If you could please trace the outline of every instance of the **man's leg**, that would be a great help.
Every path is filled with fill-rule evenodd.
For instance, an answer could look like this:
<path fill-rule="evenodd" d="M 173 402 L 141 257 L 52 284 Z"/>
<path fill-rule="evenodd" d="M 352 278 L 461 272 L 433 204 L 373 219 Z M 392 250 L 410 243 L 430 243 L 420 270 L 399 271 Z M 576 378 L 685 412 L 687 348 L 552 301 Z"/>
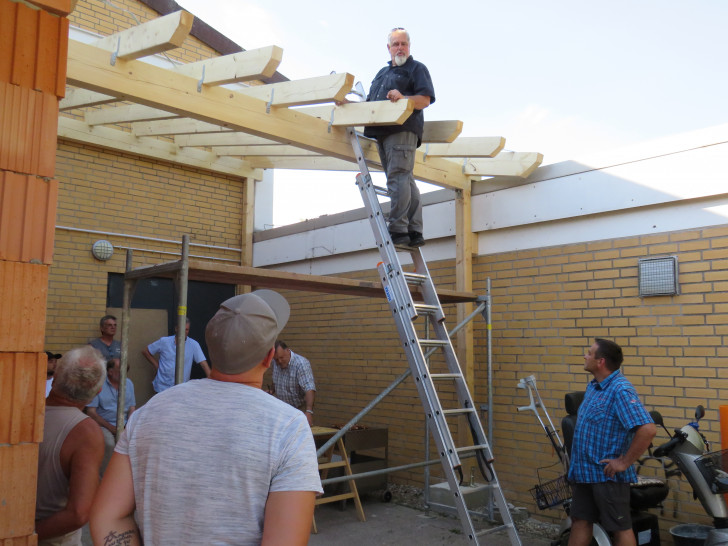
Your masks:
<path fill-rule="evenodd" d="M 632 527 L 629 499 L 630 495 L 630 485 L 625 483 L 606 482 L 594 485 L 595 497 L 596 501 L 599 506 L 600 516 L 600 522 L 606 531 L 612 533 L 614 546 L 636 546 L 636 539 Z"/>
<path fill-rule="evenodd" d="M 572 518 L 572 523 L 568 546 L 589 546 L 593 535 L 593 523 L 586 520 Z"/>
<path fill-rule="evenodd" d="M 389 230 L 391 234 L 407 235 L 409 229 L 409 216 L 412 199 L 412 187 L 415 186 L 412 171 L 414 167 L 417 138 L 415 134 L 410 132 L 400 132 L 386 137 L 378 141 L 380 156 L 387 178 L 387 186 L 390 197 Z M 419 194 L 417 190 L 417 203 L 419 206 Z M 419 222 L 421 227 L 421 214 Z"/>

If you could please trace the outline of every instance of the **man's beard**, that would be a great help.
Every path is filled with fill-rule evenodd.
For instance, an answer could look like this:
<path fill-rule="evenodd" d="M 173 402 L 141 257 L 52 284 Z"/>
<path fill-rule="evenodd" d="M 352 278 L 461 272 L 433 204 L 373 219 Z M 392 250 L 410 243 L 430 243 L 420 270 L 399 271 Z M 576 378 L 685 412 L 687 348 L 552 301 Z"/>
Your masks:
<path fill-rule="evenodd" d="M 402 66 L 407 61 L 408 57 L 404 55 L 396 55 L 394 59 L 394 64 L 397 66 Z"/>

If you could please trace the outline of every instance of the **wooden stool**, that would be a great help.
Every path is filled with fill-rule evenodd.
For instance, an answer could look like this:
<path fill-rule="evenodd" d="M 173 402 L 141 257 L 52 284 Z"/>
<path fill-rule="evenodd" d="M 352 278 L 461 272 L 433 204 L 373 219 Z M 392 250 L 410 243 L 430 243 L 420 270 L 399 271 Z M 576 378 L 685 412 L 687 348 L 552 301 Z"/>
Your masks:
<path fill-rule="evenodd" d="M 320 475 L 322 480 L 326 479 L 329 469 L 336 468 L 344 468 L 344 474 L 349 477 L 353 474 L 343 440 L 343 435 L 319 458 L 319 466 Z M 349 492 L 346 493 L 317 498 L 315 502 L 316 506 L 323 504 L 350 499 L 354 499 L 355 506 L 359 520 L 363 522 L 366 520 L 354 480 L 348 480 L 349 488 Z M 332 428 L 315 426 L 311 428 L 315 439 L 325 441 L 332 437 L 339 430 Z M 314 516 L 312 523 L 313 533 L 317 533 L 317 528 Z M 341 461 L 332 461 L 334 454 L 339 454 Z"/>

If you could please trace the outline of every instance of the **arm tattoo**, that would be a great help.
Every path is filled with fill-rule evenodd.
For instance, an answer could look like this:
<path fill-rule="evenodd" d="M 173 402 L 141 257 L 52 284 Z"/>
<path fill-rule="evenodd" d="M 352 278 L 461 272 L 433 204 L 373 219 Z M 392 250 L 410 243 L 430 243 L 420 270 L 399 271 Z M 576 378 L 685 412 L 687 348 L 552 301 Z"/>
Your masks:
<path fill-rule="evenodd" d="M 123 546 L 132 544 L 132 540 L 136 534 L 135 530 L 128 530 L 118 533 L 112 530 L 104 539 L 104 546 Z"/>

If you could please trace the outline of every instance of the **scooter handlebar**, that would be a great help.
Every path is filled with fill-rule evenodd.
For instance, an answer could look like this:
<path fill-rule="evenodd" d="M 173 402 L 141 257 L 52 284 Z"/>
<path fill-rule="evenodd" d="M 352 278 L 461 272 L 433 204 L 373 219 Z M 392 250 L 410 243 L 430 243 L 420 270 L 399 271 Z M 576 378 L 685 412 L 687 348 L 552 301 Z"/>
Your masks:
<path fill-rule="evenodd" d="M 676 429 L 675 434 L 671 440 L 664 444 L 656 448 L 652 454 L 656 457 L 662 457 L 666 456 L 679 444 L 683 443 L 687 437 L 687 435 L 679 429 Z"/>

